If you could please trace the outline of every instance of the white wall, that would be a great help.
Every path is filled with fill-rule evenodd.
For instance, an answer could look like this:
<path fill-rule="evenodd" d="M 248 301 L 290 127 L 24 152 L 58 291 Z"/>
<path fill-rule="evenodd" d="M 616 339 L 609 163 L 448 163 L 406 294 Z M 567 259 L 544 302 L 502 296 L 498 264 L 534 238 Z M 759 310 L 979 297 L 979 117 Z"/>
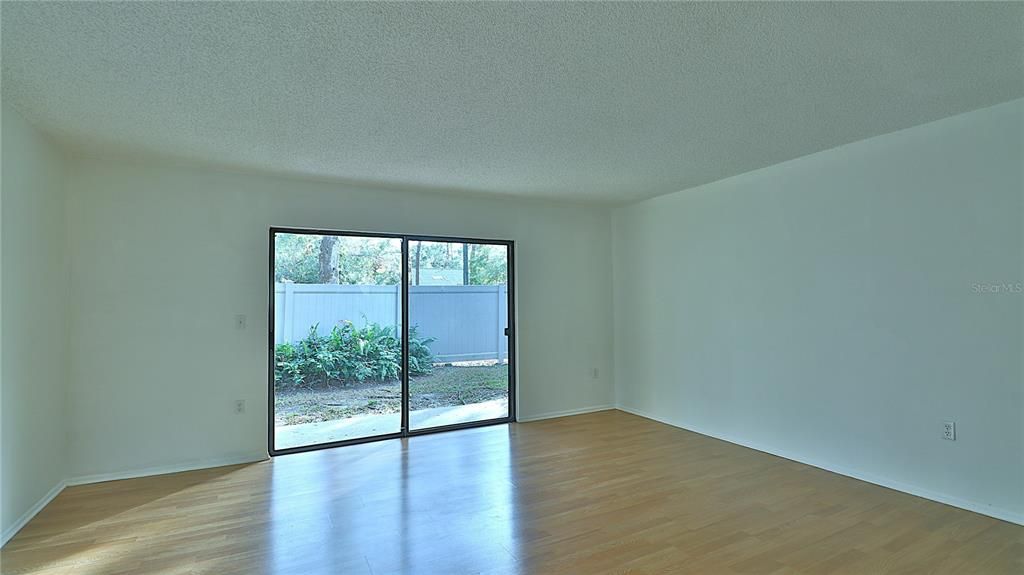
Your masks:
<path fill-rule="evenodd" d="M 619 406 L 707 434 L 1021 521 L 1024 517 L 1024 294 L 976 292 L 975 285 L 1024 283 L 1024 146 L 1024 99 L 830 150 L 700 187 L 617 209 L 613 215 L 615 298 L 615 379 Z M 958 437 L 954 443 L 939 438 L 943 420 L 956 420 Z"/>
<path fill-rule="evenodd" d="M 177 465 L 251 459 L 266 454 L 268 229 L 270 225 L 511 239 L 517 241 L 520 418 L 612 404 L 610 209 L 587 206 L 351 188 L 334 184 L 153 164 L 78 158 L 69 163 L 69 232 L 72 285 L 71 358 L 72 381 L 71 476 L 76 477 Z M 233 327 L 235 314 L 248 315 L 248 329 L 240 332 Z M 234 399 L 247 399 L 247 414 L 233 415 Z M 590 368 L 598 367 L 600 379 L 590 379 Z M 205 286 L 201 297 L 197 297 L 196 285 Z"/>
<path fill-rule="evenodd" d="M 54 489 L 61 486 L 67 470 L 67 399 L 66 386 L 67 332 L 66 293 L 68 278 L 66 263 L 62 159 L 58 151 L 17 113 L 4 104 L 0 120 L 2 135 L 2 222 L 0 234 L 2 280 L 0 346 L 2 385 L 0 389 L 0 435 L 0 531 L 4 542 Z"/>

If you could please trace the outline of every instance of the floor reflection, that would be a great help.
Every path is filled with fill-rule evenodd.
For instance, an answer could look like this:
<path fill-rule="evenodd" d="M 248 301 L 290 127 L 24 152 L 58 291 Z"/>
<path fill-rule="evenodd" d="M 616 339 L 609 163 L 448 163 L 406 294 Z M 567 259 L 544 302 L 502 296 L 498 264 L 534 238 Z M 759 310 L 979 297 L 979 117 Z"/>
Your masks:
<path fill-rule="evenodd" d="M 517 571 L 515 498 L 509 427 L 504 425 L 458 432 L 388 441 L 278 457 L 272 471 L 269 510 L 269 551 L 273 573 L 509 573 Z"/>

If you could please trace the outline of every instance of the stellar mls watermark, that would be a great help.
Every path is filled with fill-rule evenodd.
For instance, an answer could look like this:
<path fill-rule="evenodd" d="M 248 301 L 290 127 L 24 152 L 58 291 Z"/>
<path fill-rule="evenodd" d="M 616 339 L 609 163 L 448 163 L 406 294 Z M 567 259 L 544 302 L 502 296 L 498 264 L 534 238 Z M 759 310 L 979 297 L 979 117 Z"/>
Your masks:
<path fill-rule="evenodd" d="M 999 282 L 984 282 L 980 283 L 973 283 L 971 287 L 972 293 L 979 294 L 1020 294 L 1024 293 L 1024 282 L 1009 283 Z"/>

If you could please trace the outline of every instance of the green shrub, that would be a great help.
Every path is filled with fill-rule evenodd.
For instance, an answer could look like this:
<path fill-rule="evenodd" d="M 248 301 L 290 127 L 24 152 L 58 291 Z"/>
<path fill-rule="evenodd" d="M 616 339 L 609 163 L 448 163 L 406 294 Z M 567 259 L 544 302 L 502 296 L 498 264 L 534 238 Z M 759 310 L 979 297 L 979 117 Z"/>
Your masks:
<path fill-rule="evenodd" d="M 281 387 L 325 385 L 373 380 L 385 381 L 398 378 L 401 370 L 401 339 L 394 327 L 369 323 L 362 328 L 356 328 L 351 322 L 347 321 L 334 327 L 329 335 L 319 335 L 317 325 L 312 326 L 307 337 L 299 342 L 279 344 L 275 348 L 275 385 Z M 424 375 L 432 370 L 433 358 L 428 346 L 435 338 L 420 338 L 414 325 L 410 328 L 409 355 L 409 375 Z"/>
<path fill-rule="evenodd" d="M 429 347 L 429 344 L 436 340 L 436 338 L 419 338 L 417 330 L 417 326 L 411 326 L 409 330 L 409 369 L 410 375 L 423 375 L 432 372 L 434 359 Z"/>

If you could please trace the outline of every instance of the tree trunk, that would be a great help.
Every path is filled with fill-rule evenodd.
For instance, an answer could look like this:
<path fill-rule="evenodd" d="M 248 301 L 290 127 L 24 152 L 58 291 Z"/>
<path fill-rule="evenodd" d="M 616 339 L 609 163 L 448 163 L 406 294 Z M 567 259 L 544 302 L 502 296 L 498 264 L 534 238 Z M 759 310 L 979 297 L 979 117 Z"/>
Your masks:
<path fill-rule="evenodd" d="M 415 259 L 415 280 L 414 285 L 420 285 L 420 267 L 421 253 L 422 241 L 418 241 L 417 243 Z"/>
<path fill-rule="evenodd" d="M 333 257 L 334 248 L 338 240 L 337 236 L 327 235 L 322 237 L 320 245 L 319 258 L 319 282 L 324 284 L 336 282 L 336 276 L 333 264 Z"/>
<path fill-rule="evenodd" d="M 463 243 L 462 247 L 462 251 L 463 285 L 469 285 L 469 244 Z"/>

